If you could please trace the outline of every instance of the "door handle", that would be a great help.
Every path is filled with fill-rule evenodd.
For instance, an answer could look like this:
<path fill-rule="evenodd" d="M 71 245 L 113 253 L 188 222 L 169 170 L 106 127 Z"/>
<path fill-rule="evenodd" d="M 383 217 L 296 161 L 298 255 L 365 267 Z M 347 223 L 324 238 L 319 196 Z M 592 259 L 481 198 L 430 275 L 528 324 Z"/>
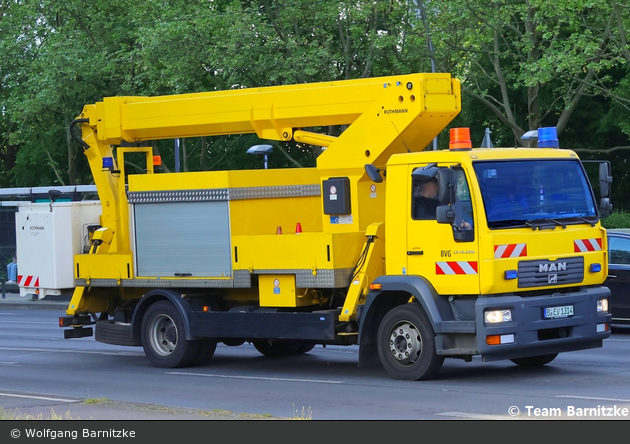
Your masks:
<path fill-rule="evenodd" d="M 407 255 L 423 255 L 423 251 L 421 250 L 416 250 L 412 251 L 407 251 Z"/>

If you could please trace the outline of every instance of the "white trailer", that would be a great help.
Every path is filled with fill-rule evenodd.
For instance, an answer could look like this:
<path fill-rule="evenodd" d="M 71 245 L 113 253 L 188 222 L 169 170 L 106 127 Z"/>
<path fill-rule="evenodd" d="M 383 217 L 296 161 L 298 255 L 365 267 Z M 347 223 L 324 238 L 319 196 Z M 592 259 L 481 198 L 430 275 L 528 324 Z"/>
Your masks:
<path fill-rule="evenodd" d="M 18 283 L 21 297 L 29 296 L 33 299 L 41 299 L 48 295 L 60 295 L 66 292 L 71 293 L 75 285 L 74 278 L 74 255 L 84 253 L 89 246 L 90 231 L 100 225 L 101 206 L 100 201 L 77 201 L 71 202 L 19 203 L 16 215 L 16 239 L 18 266 Z"/>

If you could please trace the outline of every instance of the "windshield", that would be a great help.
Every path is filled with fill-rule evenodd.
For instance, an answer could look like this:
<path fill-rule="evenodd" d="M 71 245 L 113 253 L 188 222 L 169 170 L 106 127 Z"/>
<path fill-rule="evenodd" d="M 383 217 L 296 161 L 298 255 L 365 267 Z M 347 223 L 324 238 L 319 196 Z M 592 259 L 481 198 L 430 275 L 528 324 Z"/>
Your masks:
<path fill-rule="evenodd" d="M 591 219 L 597 217 L 596 207 L 588 180 L 579 161 L 571 160 L 546 160 L 475 162 L 474 167 L 480 186 L 489 227 L 494 228 L 510 226 L 519 226 L 538 221 L 549 221 L 560 224 L 581 223 L 587 218 Z"/>

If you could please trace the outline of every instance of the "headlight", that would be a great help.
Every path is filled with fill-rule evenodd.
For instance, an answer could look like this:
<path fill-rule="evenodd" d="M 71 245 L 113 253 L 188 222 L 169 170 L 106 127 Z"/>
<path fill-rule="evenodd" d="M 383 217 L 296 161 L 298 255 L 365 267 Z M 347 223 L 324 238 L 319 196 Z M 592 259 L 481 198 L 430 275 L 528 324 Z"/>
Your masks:
<path fill-rule="evenodd" d="M 608 300 L 606 299 L 599 299 L 597 302 L 597 312 L 608 312 Z"/>
<path fill-rule="evenodd" d="M 512 321 L 511 310 L 507 309 L 503 310 L 499 310 L 487 311 L 484 314 L 486 324 L 487 323 L 492 323 L 490 324 L 497 323 L 508 322 Z"/>

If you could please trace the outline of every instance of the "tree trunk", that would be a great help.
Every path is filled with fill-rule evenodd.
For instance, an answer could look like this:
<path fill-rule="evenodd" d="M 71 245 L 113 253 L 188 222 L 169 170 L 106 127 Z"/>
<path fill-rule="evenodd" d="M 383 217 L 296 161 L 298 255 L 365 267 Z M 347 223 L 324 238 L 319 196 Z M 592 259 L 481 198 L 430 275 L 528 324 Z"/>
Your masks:
<path fill-rule="evenodd" d="M 66 117 L 65 122 L 67 143 L 68 157 L 68 166 L 67 173 L 70 184 L 74 185 L 79 183 L 78 176 L 76 160 L 77 152 L 76 144 L 72 138 L 70 131 L 70 123 Z"/>

